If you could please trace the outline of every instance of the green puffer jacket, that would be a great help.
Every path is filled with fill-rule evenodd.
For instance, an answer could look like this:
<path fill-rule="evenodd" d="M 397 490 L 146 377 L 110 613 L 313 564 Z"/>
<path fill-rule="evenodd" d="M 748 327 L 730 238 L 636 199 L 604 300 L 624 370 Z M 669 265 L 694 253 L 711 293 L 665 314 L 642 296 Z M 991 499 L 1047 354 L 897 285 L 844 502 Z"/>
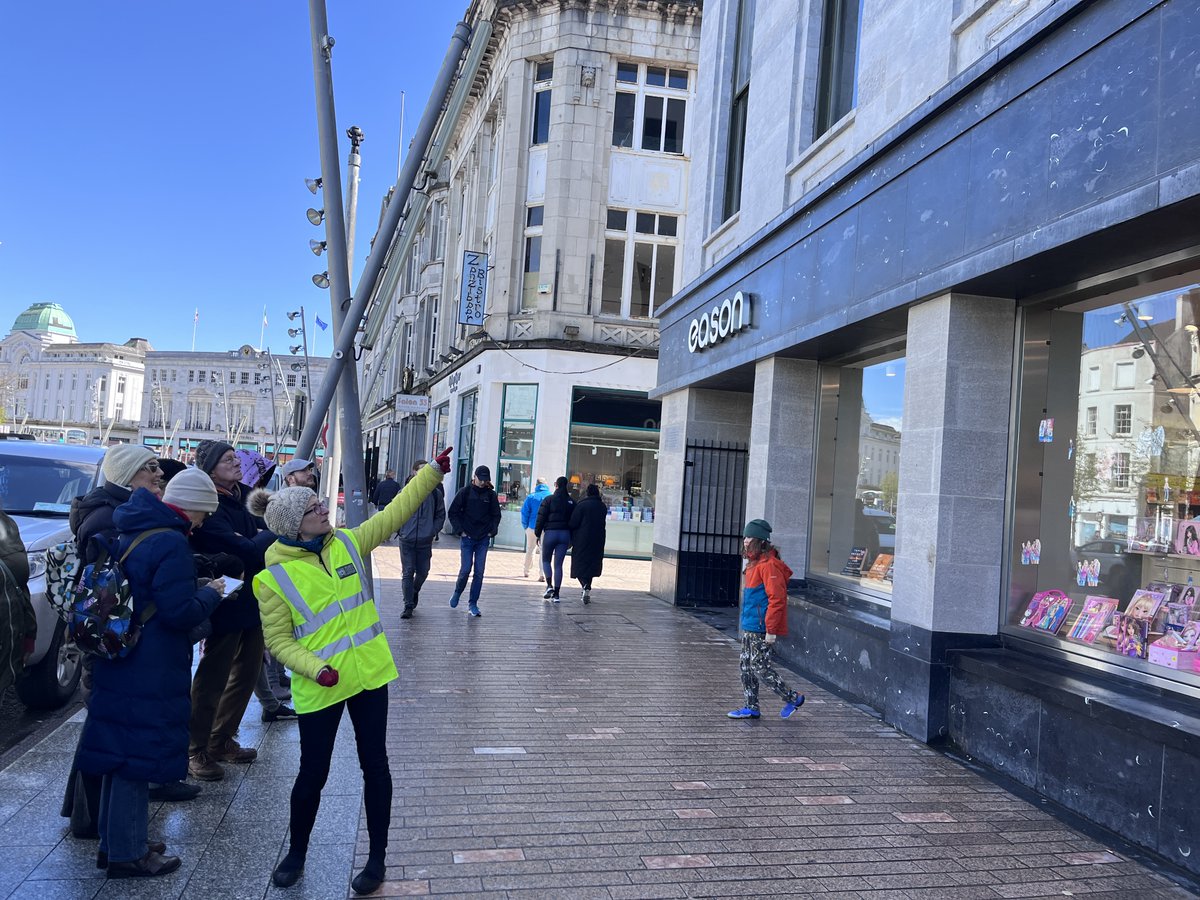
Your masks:
<path fill-rule="evenodd" d="M 29 569 L 27 554 L 17 526 L 11 517 L 0 511 L 0 694 L 22 673 L 26 646 L 36 635 L 36 621 L 28 589 Z"/>

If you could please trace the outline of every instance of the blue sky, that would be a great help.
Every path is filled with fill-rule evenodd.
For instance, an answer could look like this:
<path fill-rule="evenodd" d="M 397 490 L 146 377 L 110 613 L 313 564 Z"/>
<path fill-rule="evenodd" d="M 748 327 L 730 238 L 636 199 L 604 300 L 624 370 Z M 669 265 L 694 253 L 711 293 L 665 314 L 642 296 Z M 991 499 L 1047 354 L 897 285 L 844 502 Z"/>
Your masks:
<path fill-rule="evenodd" d="M 304 209 L 321 203 L 304 188 L 304 179 L 320 174 L 307 3 L 270 0 L 215 5 L 127 0 L 46 2 L 4 4 L 0 19 L 7 46 L 0 56 L 0 161 L 6 184 L 0 198 L 0 337 L 19 312 L 35 301 L 59 302 L 74 319 L 81 340 L 122 342 L 132 336 L 146 337 L 156 349 L 187 349 L 191 345 L 194 308 L 200 310 L 196 349 L 221 350 L 258 342 L 264 304 L 269 314 L 265 344 L 286 352 L 286 311 L 301 305 L 329 322 L 329 293 L 311 285 L 311 275 L 327 267 L 308 250 L 309 238 L 324 239 L 324 228 L 308 225 Z M 363 2 L 328 0 L 343 186 L 348 145 L 344 130 L 354 123 L 365 131 L 354 271 L 356 280 L 376 229 L 382 196 L 396 179 L 401 90 L 406 92 L 405 144 L 414 131 L 466 0 Z M 323 333 L 318 348 L 330 352 L 330 332 Z"/>

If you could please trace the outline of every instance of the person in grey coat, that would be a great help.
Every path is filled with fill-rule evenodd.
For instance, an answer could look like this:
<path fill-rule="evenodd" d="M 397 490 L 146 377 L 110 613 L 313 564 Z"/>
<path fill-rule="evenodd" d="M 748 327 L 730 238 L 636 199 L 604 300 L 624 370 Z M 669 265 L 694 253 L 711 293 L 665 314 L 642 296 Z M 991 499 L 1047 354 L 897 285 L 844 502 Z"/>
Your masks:
<path fill-rule="evenodd" d="M 419 592 L 429 573 L 434 539 L 441 530 L 446 518 L 446 511 L 443 487 L 439 484 L 424 500 L 413 515 L 404 523 L 399 532 L 404 608 L 400 618 L 410 619 L 419 601 Z M 413 465 L 409 481 L 428 464 L 425 460 L 418 460 Z"/>

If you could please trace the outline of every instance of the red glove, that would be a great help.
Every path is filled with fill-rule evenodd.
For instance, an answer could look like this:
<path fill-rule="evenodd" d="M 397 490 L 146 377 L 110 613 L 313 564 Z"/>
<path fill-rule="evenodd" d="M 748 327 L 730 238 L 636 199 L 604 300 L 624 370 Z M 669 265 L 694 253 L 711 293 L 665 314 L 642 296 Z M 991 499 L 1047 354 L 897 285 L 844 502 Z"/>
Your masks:
<path fill-rule="evenodd" d="M 451 470 L 450 455 L 453 447 L 446 447 L 434 460 L 444 474 L 448 474 Z"/>
<path fill-rule="evenodd" d="M 332 687 L 338 684 L 339 676 L 337 670 L 329 666 L 325 666 L 318 674 L 316 681 L 321 687 Z"/>

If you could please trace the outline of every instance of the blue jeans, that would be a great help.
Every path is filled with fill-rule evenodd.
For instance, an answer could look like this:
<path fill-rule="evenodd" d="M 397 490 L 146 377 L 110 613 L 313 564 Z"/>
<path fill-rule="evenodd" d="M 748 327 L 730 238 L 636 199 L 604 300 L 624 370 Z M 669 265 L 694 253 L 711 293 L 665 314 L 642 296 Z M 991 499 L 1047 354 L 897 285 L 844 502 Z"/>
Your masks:
<path fill-rule="evenodd" d="M 454 593 L 461 595 L 466 586 L 468 576 L 473 572 L 469 597 L 469 605 L 477 606 L 481 591 L 490 537 L 474 538 L 463 535 L 460 543 L 461 562 Z"/>
<path fill-rule="evenodd" d="M 98 826 L 100 841 L 99 849 L 107 853 L 111 862 L 127 862 L 139 859 L 146 854 L 148 819 L 148 782 L 128 780 L 112 774 L 103 776 L 101 787 Z"/>
<path fill-rule="evenodd" d="M 562 529 L 544 531 L 542 537 L 542 562 L 543 572 L 548 587 L 552 586 L 555 596 L 559 592 L 563 578 L 563 561 L 571 541 L 570 531 Z M 551 567 L 551 561 L 553 561 L 553 574 Z"/>

